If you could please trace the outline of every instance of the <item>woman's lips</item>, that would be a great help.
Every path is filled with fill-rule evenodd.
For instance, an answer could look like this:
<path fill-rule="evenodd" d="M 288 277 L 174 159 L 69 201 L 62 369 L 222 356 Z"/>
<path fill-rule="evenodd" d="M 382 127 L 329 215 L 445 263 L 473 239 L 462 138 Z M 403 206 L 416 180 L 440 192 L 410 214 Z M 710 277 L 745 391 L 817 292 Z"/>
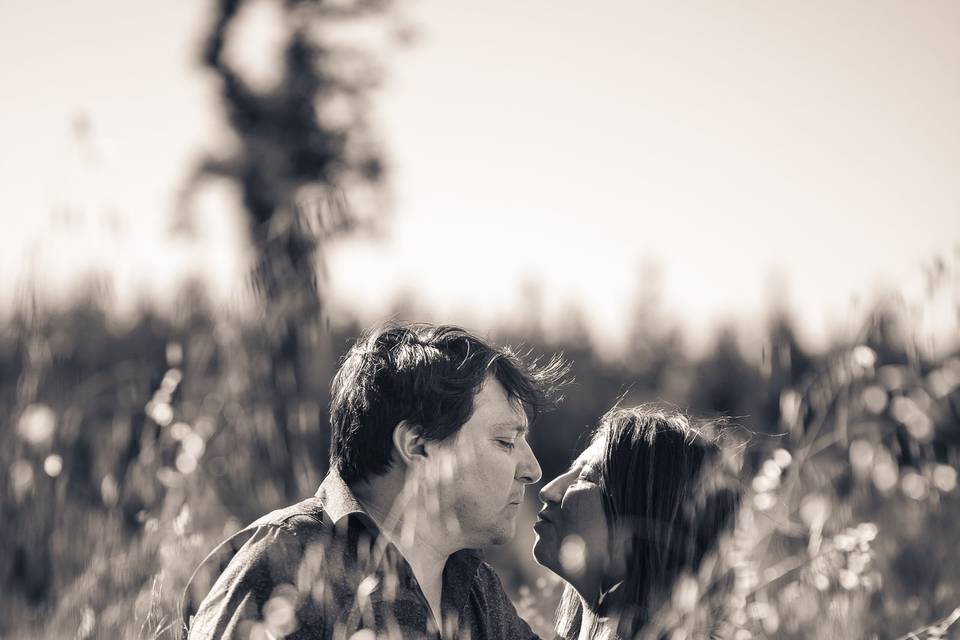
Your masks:
<path fill-rule="evenodd" d="M 544 511 L 540 511 L 537 516 L 537 525 L 541 522 L 547 522 L 552 523 L 553 521 L 551 517 Z"/>

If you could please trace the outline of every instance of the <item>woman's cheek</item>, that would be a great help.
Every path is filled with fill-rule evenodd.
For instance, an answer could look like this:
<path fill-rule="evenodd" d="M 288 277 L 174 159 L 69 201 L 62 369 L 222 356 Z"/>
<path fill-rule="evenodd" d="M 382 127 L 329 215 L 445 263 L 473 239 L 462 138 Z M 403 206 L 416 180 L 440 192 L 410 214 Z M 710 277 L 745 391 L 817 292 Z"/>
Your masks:
<path fill-rule="evenodd" d="M 586 537 L 591 527 L 589 514 L 584 508 L 583 495 L 579 491 L 569 492 L 567 498 L 562 506 L 565 513 L 565 534 L 574 533 L 582 537 Z"/>

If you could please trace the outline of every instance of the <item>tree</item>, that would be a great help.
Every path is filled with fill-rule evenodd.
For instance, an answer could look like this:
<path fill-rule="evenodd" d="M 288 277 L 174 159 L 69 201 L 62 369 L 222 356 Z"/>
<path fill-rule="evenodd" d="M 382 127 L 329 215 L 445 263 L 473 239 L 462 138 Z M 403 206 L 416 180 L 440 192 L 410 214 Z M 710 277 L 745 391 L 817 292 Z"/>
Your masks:
<path fill-rule="evenodd" d="M 263 372 L 251 374 L 250 385 L 263 391 L 259 401 L 269 405 L 272 424 L 258 430 L 261 445 L 270 451 L 271 471 L 282 479 L 284 499 L 291 499 L 299 493 L 294 465 L 297 447 L 290 429 L 301 399 L 309 397 L 320 381 L 310 373 L 320 334 L 322 301 L 316 275 L 322 267 L 322 248 L 332 238 L 369 224 L 370 218 L 347 206 L 346 194 L 361 191 L 383 195 L 384 164 L 368 123 L 368 97 L 380 78 L 371 53 L 347 44 L 334 42 L 324 27 L 346 22 L 380 19 L 391 6 L 390 0 L 357 0 L 331 3 L 302 0 L 278 0 L 287 32 L 279 80 L 268 89 L 258 88 L 233 66 L 224 51 L 245 0 L 217 0 L 214 20 L 203 50 L 203 64 L 217 75 L 224 114 L 239 143 L 228 156 L 209 154 L 198 164 L 185 189 L 185 205 L 205 182 L 213 178 L 226 179 L 240 190 L 256 262 L 251 280 L 261 314 L 258 320 L 265 352 Z"/>

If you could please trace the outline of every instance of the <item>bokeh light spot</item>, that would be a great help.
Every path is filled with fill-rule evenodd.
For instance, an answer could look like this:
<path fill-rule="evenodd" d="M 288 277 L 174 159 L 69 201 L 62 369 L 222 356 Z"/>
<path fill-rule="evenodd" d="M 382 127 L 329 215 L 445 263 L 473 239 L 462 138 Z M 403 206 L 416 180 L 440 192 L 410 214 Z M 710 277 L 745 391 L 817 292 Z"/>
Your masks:
<path fill-rule="evenodd" d="M 937 465 L 934 469 L 932 475 L 933 482 L 937 489 L 942 492 L 950 492 L 956 489 L 958 474 L 956 469 L 948 465 Z"/>
<path fill-rule="evenodd" d="M 895 365 L 886 365 L 879 368 L 877 372 L 877 378 L 888 391 L 895 391 L 901 389 L 905 383 L 905 374 L 902 367 Z"/>
<path fill-rule="evenodd" d="M 849 456 L 851 464 L 856 472 L 863 473 L 869 471 L 874 461 L 874 450 L 873 446 L 870 442 L 860 439 L 856 439 L 851 444 L 849 450 Z"/>
<path fill-rule="evenodd" d="M 879 532 L 879 528 L 875 523 L 869 522 L 859 524 L 858 529 L 862 538 L 867 541 L 873 541 L 877 536 Z"/>
<path fill-rule="evenodd" d="M 921 475 L 915 472 L 908 472 L 903 474 L 900 483 L 901 489 L 906 497 L 916 500 L 921 500 L 927 497 L 929 489 L 927 479 Z"/>
<path fill-rule="evenodd" d="M 270 632 L 277 637 L 283 637 L 292 633 L 297 629 L 297 622 L 295 604 L 295 591 L 292 595 L 287 589 L 277 590 L 280 592 L 271 597 L 264 606 L 263 613 L 265 622 Z"/>
<path fill-rule="evenodd" d="M 813 529 L 821 527 L 828 517 L 831 511 L 831 506 L 830 501 L 825 495 L 814 493 L 804 498 L 801 503 L 800 508 L 800 517 L 809 529 Z"/>
<path fill-rule="evenodd" d="M 846 590 L 854 590 L 859 584 L 859 577 L 853 571 L 846 569 L 842 569 L 839 574 L 838 580 L 841 587 Z"/>
<path fill-rule="evenodd" d="M 786 390 L 781 393 L 780 400 L 780 411 L 784 424 L 794 424 L 798 418 L 802 399 L 798 392 L 791 390 Z"/>
<path fill-rule="evenodd" d="M 785 469 L 792 461 L 792 455 L 785 448 L 778 448 L 773 453 L 773 460 L 781 469 Z"/>
<path fill-rule="evenodd" d="M 866 345 L 859 345 L 852 350 L 852 359 L 854 364 L 864 369 L 870 369 L 875 365 L 877 357 L 876 352 Z"/>
<path fill-rule="evenodd" d="M 169 425 L 173 418 L 173 410 L 169 403 L 165 402 L 156 402 L 152 401 L 147 404 L 146 413 L 160 426 L 165 427 Z"/>
<path fill-rule="evenodd" d="M 108 474 L 103 477 L 100 487 L 101 495 L 105 506 L 112 507 L 118 503 L 119 497 L 119 487 L 112 474 Z"/>
<path fill-rule="evenodd" d="M 173 367 L 177 367 L 182 364 L 183 356 L 183 349 L 181 344 L 175 341 L 167 342 L 166 349 L 166 359 L 169 366 Z"/>
<path fill-rule="evenodd" d="M 899 474 L 895 463 L 888 451 L 884 449 L 876 452 L 874 466 L 872 472 L 872 477 L 875 487 L 882 493 L 886 493 L 892 490 L 897 484 Z"/>
<path fill-rule="evenodd" d="M 888 400 L 887 394 L 883 387 L 876 385 L 871 385 L 863 390 L 863 401 L 868 411 L 878 415 L 886 408 Z"/>
<path fill-rule="evenodd" d="M 762 466 L 762 473 L 767 477 L 778 482 L 783 469 L 774 459 L 767 459 Z"/>
<path fill-rule="evenodd" d="M 203 453 L 205 448 L 205 444 L 203 438 L 191 431 L 182 439 L 182 445 L 184 452 L 196 459 L 199 459 Z"/>
<path fill-rule="evenodd" d="M 775 479 L 765 475 L 758 475 L 753 479 L 751 484 L 754 491 L 755 491 L 759 494 L 770 491 L 776 487 L 778 483 L 778 478 Z"/>
<path fill-rule="evenodd" d="M 23 412 L 18 423 L 18 432 L 29 444 L 38 445 L 49 442 L 53 436 L 56 424 L 56 418 L 52 409 L 42 404 L 31 404 Z"/>
<path fill-rule="evenodd" d="M 197 459 L 188 452 L 185 451 L 178 454 L 176 460 L 176 467 L 179 472 L 185 475 L 189 475 L 195 471 L 197 467 Z"/>
<path fill-rule="evenodd" d="M 579 576 L 584 572 L 586 563 L 586 550 L 585 543 L 582 537 L 572 534 L 564 538 L 560 550 L 560 562 L 566 572 L 572 576 Z"/>
<path fill-rule="evenodd" d="M 171 437 L 175 440 L 180 441 L 187 437 L 191 433 L 192 429 L 190 425 L 184 422 L 176 422 L 170 426 L 169 430 Z"/>
<path fill-rule="evenodd" d="M 18 459 L 10 466 L 9 473 L 15 500 L 18 504 L 22 501 L 33 486 L 34 476 L 32 465 L 27 460 Z"/>
<path fill-rule="evenodd" d="M 53 477 L 59 476 L 63 469 L 63 458 L 58 454 L 51 454 L 46 457 L 43 464 L 44 471 L 48 476 Z"/>
<path fill-rule="evenodd" d="M 753 501 L 755 508 L 761 511 L 765 511 L 773 507 L 777 500 L 769 493 L 759 493 L 754 496 Z"/>
<path fill-rule="evenodd" d="M 824 591 L 828 590 L 830 585 L 829 578 L 825 575 L 819 572 L 814 579 L 814 585 L 816 589 L 820 591 Z"/>

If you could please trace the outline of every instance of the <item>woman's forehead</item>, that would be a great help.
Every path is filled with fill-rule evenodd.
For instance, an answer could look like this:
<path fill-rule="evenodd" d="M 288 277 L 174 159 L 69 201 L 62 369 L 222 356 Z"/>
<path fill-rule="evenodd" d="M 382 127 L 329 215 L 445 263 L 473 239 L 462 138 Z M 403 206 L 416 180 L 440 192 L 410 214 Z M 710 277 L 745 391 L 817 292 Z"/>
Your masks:
<path fill-rule="evenodd" d="M 591 442 L 589 446 L 577 457 L 573 464 L 579 466 L 596 466 L 602 457 L 605 445 L 605 437 L 598 437 Z"/>

